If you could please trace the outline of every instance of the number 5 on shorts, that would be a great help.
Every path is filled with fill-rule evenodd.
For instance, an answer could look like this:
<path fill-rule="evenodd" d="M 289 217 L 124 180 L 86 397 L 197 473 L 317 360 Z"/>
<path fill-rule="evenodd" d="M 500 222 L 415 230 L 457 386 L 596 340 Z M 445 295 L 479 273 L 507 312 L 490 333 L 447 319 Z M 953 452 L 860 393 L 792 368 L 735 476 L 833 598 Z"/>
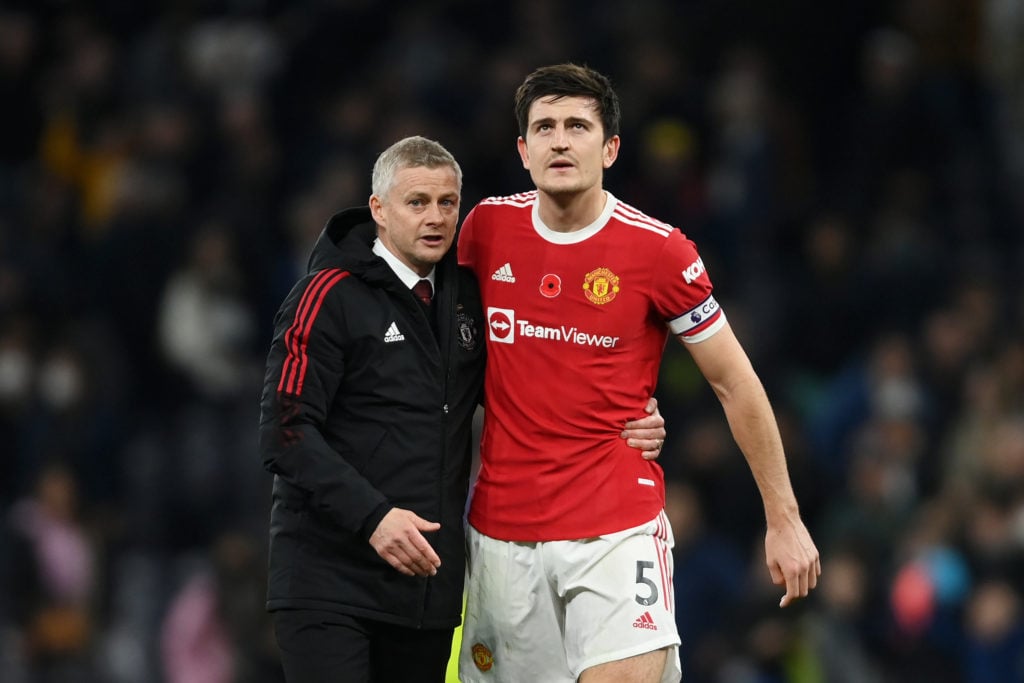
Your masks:
<path fill-rule="evenodd" d="M 644 572 L 649 569 L 653 569 L 654 563 L 650 561 L 637 561 L 636 576 L 636 583 L 645 585 L 649 590 L 649 594 L 645 597 L 638 592 L 635 596 L 636 602 L 643 606 L 649 606 L 657 602 L 659 597 L 658 589 L 654 581 L 645 576 Z"/>

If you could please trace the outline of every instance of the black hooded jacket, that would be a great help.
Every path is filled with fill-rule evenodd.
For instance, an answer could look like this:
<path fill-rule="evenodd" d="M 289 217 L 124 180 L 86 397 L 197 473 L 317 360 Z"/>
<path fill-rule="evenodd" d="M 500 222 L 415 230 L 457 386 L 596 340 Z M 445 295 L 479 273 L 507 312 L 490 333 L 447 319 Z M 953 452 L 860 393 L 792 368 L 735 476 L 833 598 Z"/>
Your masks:
<path fill-rule="evenodd" d="M 460 622 L 464 573 L 463 521 L 472 453 L 472 418 L 482 394 L 484 359 L 483 317 L 477 285 L 471 272 L 458 267 L 454 247 L 437 266 L 433 312 L 425 307 L 371 248 L 377 232 L 368 208 L 355 208 L 333 216 L 313 249 L 307 275 L 296 284 L 278 311 L 261 400 L 260 450 L 264 466 L 274 474 L 267 609 L 306 608 L 339 612 L 412 627 L 449 628 Z M 381 559 L 367 541 L 379 522 L 393 506 L 408 509 L 427 520 L 441 523 L 440 530 L 425 535 L 443 562 L 435 577 L 406 577 Z M 431 324 L 430 315 L 436 315 L 436 336 Z"/>

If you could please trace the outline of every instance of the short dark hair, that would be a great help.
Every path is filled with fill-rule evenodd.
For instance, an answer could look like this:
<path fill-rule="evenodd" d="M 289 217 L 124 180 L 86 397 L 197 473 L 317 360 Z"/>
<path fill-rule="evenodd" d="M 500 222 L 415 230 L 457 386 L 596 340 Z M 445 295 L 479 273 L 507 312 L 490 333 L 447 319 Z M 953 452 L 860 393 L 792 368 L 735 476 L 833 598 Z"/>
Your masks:
<path fill-rule="evenodd" d="M 529 110 L 535 100 L 545 97 L 584 97 L 593 99 L 603 127 L 605 141 L 619 133 L 621 115 L 618 97 L 607 77 L 591 68 L 571 63 L 562 63 L 538 68 L 529 74 L 516 91 L 514 103 L 514 110 L 518 124 L 520 135 L 525 138 L 529 121 Z"/>

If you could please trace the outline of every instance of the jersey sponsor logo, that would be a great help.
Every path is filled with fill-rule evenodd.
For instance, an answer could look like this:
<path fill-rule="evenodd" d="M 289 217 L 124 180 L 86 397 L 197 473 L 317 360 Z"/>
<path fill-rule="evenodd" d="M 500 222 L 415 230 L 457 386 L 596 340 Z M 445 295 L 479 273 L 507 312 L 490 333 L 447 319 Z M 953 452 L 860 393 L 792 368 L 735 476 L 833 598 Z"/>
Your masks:
<path fill-rule="evenodd" d="M 513 309 L 505 309 L 492 307 L 488 307 L 487 314 L 489 333 L 489 338 L 494 342 L 510 344 L 514 342 L 514 335 L 515 313 Z"/>
<path fill-rule="evenodd" d="M 494 663 L 493 655 L 489 648 L 481 643 L 476 643 L 472 646 L 471 651 L 474 663 L 480 671 L 488 671 L 493 667 Z"/>
<path fill-rule="evenodd" d="M 491 279 L 496 281 L 510 283 L 515 283 L 516 279 L 512 271 L 510 263 L 508 261 L 500 267 L 492 274 Z"/>
<path fill-rule="evenodd" d="M 495 342 L 511 344 L 515 343 L 516 335 L 520 337 L 602 348 L 616 348 L 621 337 L 589 333 L 573 326 L 562 325 L 557 327 L 535 324 L 528 320 L 516 320 L 514 309 L 505 309 L 488 307 L 487 312 L 490 339 Z"/>
<path fill-rule="evenodd" d="M 646 612 L 633 622 L 633 628 L 652 630 L 659 630 L 649 612 Z"/>
<path fill-rule="evenodd" d="M 585 346 L 590 346 L 608 348 L 615 348 L 621 337 L 593 334 L 582 331 L 575 327 L 566 326 L 552 327 L 537 325 L 525 320 L 519 320 L 516 324 L 516 332 L 523 337 L 557 341 Z"/>
<path fill-rule="evenodd" d="M 686 283 L 691 284 L 701 276 L 705 271 L 705 267 L 701 258 L 699 257 L 685 269 L 681 273 Z"/>
<path fill-rule="evenodd" d="M 384 338 L 384 343 L 391 343 L 405 340 L 404 335 L 399 330 L 395 322 L 393 321 L 385 333 Z"/>
<path fill-rule="evenodd" d="M 592 303 L 603 305 L 613 300 L 620 289 L 619 282 L 620 278 L 607 268 L 602 267 L 594 270 L 587 274 L 583 285 L 583 289 L 586 296 Z"/>
<path fill-rule="evenodd" d="M 553 298 L 558 296 L 561 291 L 561 278 L 555 274 L 548 274 L 543 277 L 539 288 L 542 295 L 547 298 Z"/>

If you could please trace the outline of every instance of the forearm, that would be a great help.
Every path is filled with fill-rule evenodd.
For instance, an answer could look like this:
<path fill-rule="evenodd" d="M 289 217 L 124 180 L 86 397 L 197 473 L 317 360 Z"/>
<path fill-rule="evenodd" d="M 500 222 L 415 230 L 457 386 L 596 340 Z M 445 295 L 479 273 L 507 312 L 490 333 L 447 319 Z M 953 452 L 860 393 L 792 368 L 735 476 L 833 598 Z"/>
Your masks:
<path fill-rule="evenodd" d="M 798 506 L 789 476 L 782 440 L 772 408 L 761 382 L 752 370 L 728 387 L 714 387 L 721 402 L 734 439 L 744 455 L 761 495 L 769 528 L 779 526 L 799 516 Z"/>
<path fill-rule="evenodd" d="M 722 330 L 707 340 L 687 347 L 723 406 L 733 437 L 744 455 L 760 492 L 769 528 L 778 528 L 787 522 L 799 520 L 798 507 L 790 481 L 782 442 L 775 416 L 763 386 L 748 357 L 736 338 L 730 326 L 726 325 Z"/>
<path fill-rule="evenodd" d="M 807 595 L 808 591 L 816 586 L 820 568 L 819 554 L 801 518 L 790 480 L 783 445 L 775 417 L 762 383 L 727 323 L 723 329 L 710 338 L 689 347 L 696 363 L 713 388 L 723 407 L 733 436 L 748 463 L 762 498 L 767 522 L 765 541 L 766 561 L 774 583 L 786 586 L 786 593 L 779 603 L 783 608 L 793 600 Z"/>

